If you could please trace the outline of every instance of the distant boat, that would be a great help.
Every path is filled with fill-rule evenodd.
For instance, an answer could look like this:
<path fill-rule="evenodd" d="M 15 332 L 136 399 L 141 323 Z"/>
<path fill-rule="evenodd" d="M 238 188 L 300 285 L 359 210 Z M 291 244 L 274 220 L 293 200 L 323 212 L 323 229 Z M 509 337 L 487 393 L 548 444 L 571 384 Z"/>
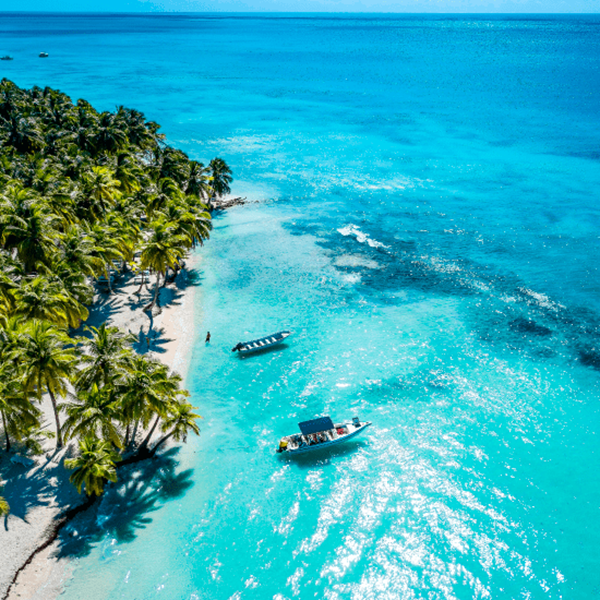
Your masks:
<path fill-rule="evenodd" d="M 49 56 L 50 55 L 46 52 L 40 52 L 39 57 L 44 58 Z"/>
<path fill-rule="evenodd" d="M 287 331 L 282 331 L 254 340 L 238 343 L 232 350 L 232 352 L 238 351 L 242 354 L 246 354 L 262 350 L 276 345 L 284 341 L 292 332 L 285 330 Z"/>
<path fill-rule="evenodd" d="M 13 59 L 13 57 L 9 55 L 5 55 L 5 56 L 0 57 L 0 60 L 7 61 L 12 61 Z"/>
<path fill-rule="evenodd" d="M 301 434 L 293 434 L 281 438 L 277 453 L 299 454 L 330 447 L 351 439 L 357 436 L 373 423 L 367 421 L 361 422 L 357 416 L 350 421 L 334 424 L 330 417 L 327 416 L 299 423 Z"/>

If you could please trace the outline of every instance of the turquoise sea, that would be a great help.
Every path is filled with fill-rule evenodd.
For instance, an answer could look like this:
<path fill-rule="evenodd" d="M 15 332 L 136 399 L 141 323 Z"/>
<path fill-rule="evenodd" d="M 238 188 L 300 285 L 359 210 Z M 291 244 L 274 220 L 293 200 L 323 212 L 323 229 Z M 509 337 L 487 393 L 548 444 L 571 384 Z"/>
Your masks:
<path fill-rule="evenodd" d="M 76 522 L 63 538 L 62 553 L 76 560 L 63 600 L 171 600 L 596 599 L 600 597 L 600 269 L 600 16 L 349 15 L 4 15 L 0 15 L 0 53 L 16 57 L 0 66 L 1 74 L 23 86 L 50 85 L 105 110 L 121 104 L 139 109 L 162 126 L 170 142 L 200 160 L 223 156 L 235 171 L 234 193 L 258 201 L 216 217 L 211 241 L 200 252 L 194 349 L 187 383 L 203 417 L 202 435 L 108 492 L 92 522 Z M 273 452 L 280 435 L 295 431 L 297 422 L 324 413 L 340 420 L 357 415 L 374 423 L 362 439 L 330 452 L 288 461 Z M 285 348 L 242 360 L 229 351 L 236 342 L 286 328 L 294 332 Z"/>

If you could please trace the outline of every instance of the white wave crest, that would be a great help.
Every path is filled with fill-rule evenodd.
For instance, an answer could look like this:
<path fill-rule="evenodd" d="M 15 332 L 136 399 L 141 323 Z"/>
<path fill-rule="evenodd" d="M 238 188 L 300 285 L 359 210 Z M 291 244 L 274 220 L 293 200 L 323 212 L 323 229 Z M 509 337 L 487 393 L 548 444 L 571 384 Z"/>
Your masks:
<path fill-rule="evenodd" d="M 367 243 L 370 247 L 377 248 L 390 248 L 379 241 L 373 239 L 367 234 L 361 231 L 359 227 L 355 225 L 347 225 L 343 227 L 336 230 L 344 236 L 354 236 L 359 243 Z"/>

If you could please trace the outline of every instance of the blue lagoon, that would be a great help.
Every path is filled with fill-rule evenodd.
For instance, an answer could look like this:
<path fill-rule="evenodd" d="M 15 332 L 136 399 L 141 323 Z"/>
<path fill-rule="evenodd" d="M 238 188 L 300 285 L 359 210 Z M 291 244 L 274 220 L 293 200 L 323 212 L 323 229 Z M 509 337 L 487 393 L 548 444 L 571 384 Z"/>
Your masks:
<path fill-rule="evenodd" d="M 597 533 L 599 523 L 600 257 L 600 121 L 598 61 L 600 18 L 588 16 L 250 15 L 2 15 L 0 52 L 15 57 L 1 66 L 2 75 L 22 86 L 49 85 L 103 109 L 129 105 L 161 124 L 169 142 L 199 161 L 222 155 L 235 172 L 234 193 L 254 202 L 215 216 L 211 240 L 198 251 L 195 341 L 186 383 L 203 418 L 201 436 L 172 452 L 173 468 L 141 473 L 136 485 L 112 485 L 92 521 L 73 524 L 79 535 L 66 547 L 75 567 L 62 598 L 198 600 L 324 598 L 331 600 L 518 598 L 591 600 L 600 596 Z M 324 414 L 354 416 L 374 423 L 361 437 L 323 453 L 290 460 L 273 452 L 279 439 L 302 421 Z M 236 342 L 287 328 L 295 333 L 288 342 L 268 352 L 241 358 L 229 351 Z M 50 54 L 43 62 L 36 57 L 41 47 Z"/>

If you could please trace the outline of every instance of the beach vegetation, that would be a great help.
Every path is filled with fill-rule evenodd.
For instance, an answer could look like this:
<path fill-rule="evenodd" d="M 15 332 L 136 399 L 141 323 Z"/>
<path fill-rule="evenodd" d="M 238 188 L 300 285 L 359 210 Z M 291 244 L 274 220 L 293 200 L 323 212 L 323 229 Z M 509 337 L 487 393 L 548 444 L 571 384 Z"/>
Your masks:
<path fill-rule="evenodd" d="M 79 457 L 65 460 L 65 466 L 73 471 L 70 480 L 76 487 L 80 494 L 84 487 L 88 496 L 100 496 L 103 492 L 106 481 L 117 482 L 116 462 L 120 461 L 120 456 L 109 441 L 89 435 L 82 438 L 79 443 Z"/>
<path fill-rule="evenodd" d="M 159 289 L 184 267 L 187 252 L 208 239 L 212 227 L 210 205 L 213 199 L 230 192 L 231 172 L 224 159 L 214 158 L 206 166 L 167 144 L 157 122 L 147 120 L 141 112 L 121 106 L 114 111 L 98 111 L 85 100 L 72 101 L 65 93 L 49 88 L 22 89 L 4 78 L 0 83 L 0 422 L 6 452 L 17 443 L 38 452 L 42 435 L 55 437 L 57 450 L 74 439 L 79 455 L 64 462 L 72 470 L 71 481 L 89 496 L 100 496 L 107 481 L 116 481 L 118 465 L 154 455 L 168 440 L 184 441 L 190 433 L 199 434 L 197 415 L 179 376 L 155 359 L 135 353 L 136 337 L 107 324 L 79 329 L 86 321 L 101 282 L 111 294 L 116 276 L 129 270 L 142 272 L 142 285 L 149 271 L 156 280 L 151 302 L 144 309 L 151 312 L 159 303 Z M 53 433 L 44 432 L 41 402 L 49 398 L 54 424 Z M 0 502 L 0 512 L 9 509 Z"/>
<path fill-rule="evenodd" d="M 2 516 L 7 515 L 10 511 L 10 507 L 7 501 L 1 496 L 0 497 L 0 516 Z"/>

